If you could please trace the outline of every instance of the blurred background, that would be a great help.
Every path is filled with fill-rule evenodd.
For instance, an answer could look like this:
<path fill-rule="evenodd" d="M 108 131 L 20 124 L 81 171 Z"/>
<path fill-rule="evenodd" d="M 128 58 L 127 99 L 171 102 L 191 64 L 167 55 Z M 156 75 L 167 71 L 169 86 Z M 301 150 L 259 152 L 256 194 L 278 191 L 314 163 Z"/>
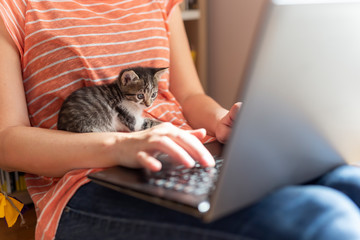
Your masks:
<path fill-rule="evenodd" d="M 208 94 L 225 107 L 230 107 L 236 99 L 237 92 L 241 85 L 241 81 L 244 71 L 260 14 L 265 0 L 185 0 L 182 5 L 184 22 L 186 27 L 188 36 L 201 81 Z"/>

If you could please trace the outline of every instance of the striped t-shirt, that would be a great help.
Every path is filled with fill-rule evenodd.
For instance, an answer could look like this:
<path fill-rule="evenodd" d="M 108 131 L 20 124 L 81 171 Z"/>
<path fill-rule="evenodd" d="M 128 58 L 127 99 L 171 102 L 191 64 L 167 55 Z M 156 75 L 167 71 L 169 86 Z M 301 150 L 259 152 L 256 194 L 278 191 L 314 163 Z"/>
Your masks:
<path fill-rule="evenodd" d="M 0 0 L 0 14 L 8 30 L 20 53 L 23 72 L 23 82 L 25 90 L 30 122 L 33 127 L 56 129 L 57 116 L 61 105 L 65 98 L 72 92 L 81 87 L 107 83 L 114 81 L 118 75 L 121 69 L 134 66 L 169 67 L 169 29 L 168 20 L 172 10 L 181 0 L 110 0 L 106 1 L 94 0 Z M 99 169 L 72 170 L 61 178 L 52 178 L 27 174 L 26 180 L 29 192 L 36 207 L 38 222 L 36 230 L 36 239 L 54 239 L 58 223 L 63 209 L 71 197 L 80 186 L 88 182 L 86 175 Z M 157 99 L 152 106 L 145 113 L 162 121 L 170 122 L 183 129 L 190 129 L 182 113 L 182 109 L 169 90 L 169 74 L 164 74 L 159 84 L 159 93 Z"/>

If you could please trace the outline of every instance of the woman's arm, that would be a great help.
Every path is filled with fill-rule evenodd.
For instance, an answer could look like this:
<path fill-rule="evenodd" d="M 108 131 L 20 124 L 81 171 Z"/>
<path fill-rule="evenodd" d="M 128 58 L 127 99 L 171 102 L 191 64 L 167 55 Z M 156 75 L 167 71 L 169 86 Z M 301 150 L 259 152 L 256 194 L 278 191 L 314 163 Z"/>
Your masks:
<path fill-rule="evenodd" d="M 81 134 L 30 127 L 24 90 L 22 82 L 21 67 L 19 54 L 1 19 L 0 22 L 0 142 L 0 168 L 10 171 L 21 171 L 48 176 L 61 176 L 70 170 L 80 168 L 93 168 L 120 165 L 131 167 L 146 167 L 152 170 L 159 170 L 162 166 L 151 156 L 159 151 L 165 152 L 187 166 L 193 166 L 193 157 L 206 165 L 213 165 L 213 159 L 198 139 L 204 138 L 205 130 L 183 131 L 174 127 L 170 124 L 162 124 L 152 129 L 134 133 L 97 133 Z"/>
<path fill-rule="evenodd" d="M 160 170 L 161 166 L 159 162 L 153 158 L 154 154 L 160 151 L 170 155 L 181 163 L 189 167 L 194 165 L 193 159 L 199 160 L 203 165 L 208 166 L 213 165 L 213 160 L 211 156 L 203 146 L 199 140 L 205 136 L 205 131 L 201 130 L 191 131 L 183 131 L 169 124 L 162 124 L 146 131 L 131 133 L 88 133 L 82 134 L 53 130 L 42 129 L 20 125 L 2 128 L 0 132 L 0 167 L 6 170 L 11 171 L 16 170 L 48 176 L 61 176 L 70 170 L 81 168 L 89 168 L 108 167 L 116 165 L 120 165 L 135 168 L 144 167 L 154 171 Z"/>
<path fill-rule="evenodd" d="M 181 10 L 178 8 L 174 10 L 170 19 L 170 29 L 171 33 L 170 42 L 170 65 L 170 78 L 171 80 L 170 89 L 183 108 L 185 116 L 193 128 L 204 127 L 210 135 L 216 136 L 219 141 L 224 142 L 226 141 L 230 133 L 233 120 L 240 106 L 239 102 L 231 108 L 230 112 L 222 107 L 211 98 L 206 95 L 201 85 L 190 53 L 190 49 L 181 15 Z"/>

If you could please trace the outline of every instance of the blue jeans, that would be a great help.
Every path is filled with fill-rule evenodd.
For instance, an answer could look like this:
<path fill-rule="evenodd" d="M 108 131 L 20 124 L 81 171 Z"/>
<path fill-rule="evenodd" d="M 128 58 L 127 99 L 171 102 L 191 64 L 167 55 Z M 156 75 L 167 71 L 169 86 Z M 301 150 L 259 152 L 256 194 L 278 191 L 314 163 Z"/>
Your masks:
<path fill-rule="evenodd" d="M 193 217 L 140 200 L 92 183 L 87 184 L 80 188 L 65 208 L 61 218 L 56 236 L 57 240 L 101 239 L 106 240 L 114 239 L 139 240 L 220 240 L 249 239 L 295 240 L 299 239 L 306 240 L 360 240 L 360 168 L 349 166 L 342 166 L 326 174 L 322 177 L 308 184 L 300 186 L 288 186 L 273 192 L 259 202 L 222 219 L 206 224 Z"/>

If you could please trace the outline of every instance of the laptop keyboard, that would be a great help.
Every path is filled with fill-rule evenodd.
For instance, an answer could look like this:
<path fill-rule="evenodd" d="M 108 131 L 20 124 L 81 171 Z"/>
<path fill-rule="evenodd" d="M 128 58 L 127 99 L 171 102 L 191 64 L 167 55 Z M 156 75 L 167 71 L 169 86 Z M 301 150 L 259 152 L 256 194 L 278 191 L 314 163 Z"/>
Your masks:
<path fill-rule="evenodd" d="M 192 168 L 187 168 L 181 165 L 169 167 L 170 166 L 163 165 L 163 170 L 156 172 L 148 172 L 147 176 L 147 180 L 149 184 L 167 189 L 170 189 L 175 191 L 198 195 L 206 194 L 214 190 L 215 183 L 218 177 L 219 171 L 221 168 L 223 163 L 223 159 L 215 159 L 215 167 L 203 167 L 198 163 Z"/>

